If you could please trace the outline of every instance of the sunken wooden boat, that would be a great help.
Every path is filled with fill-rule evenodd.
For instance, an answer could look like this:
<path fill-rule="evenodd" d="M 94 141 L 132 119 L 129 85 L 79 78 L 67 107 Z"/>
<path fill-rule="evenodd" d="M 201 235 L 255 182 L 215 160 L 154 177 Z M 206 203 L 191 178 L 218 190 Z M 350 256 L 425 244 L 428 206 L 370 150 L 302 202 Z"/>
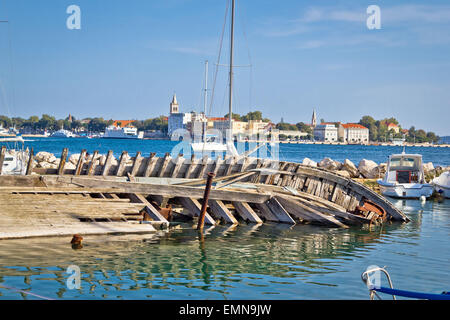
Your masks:
<path fill-rule="evenodd" d="M 2 202 L 0 224 L 0 238 L 10 238 L 53 235 L 154 232 L 162 227 L 167 227 L 171 221 L 193 219 L 200 214 L 207 174 L 211 172 L 215 174 L 214 182 L 209 197 L 205 223 L 209 225 L 270 222 L 292 224 L 313 224 L 331 227 L 347 228 L 353 225 L 380 224 L 392 221 L 409 222 L 408 218 L 386 199 L 360 183 L 327 170 L 303 165 L 298 163 L 249 157 L 201 158 L 192 157 L 186 158 L 181 154 L 173 159 L 168 152 L 164 157 L 157 157 L 155 152 L 144 158 L 140 151 L 132 158 L 124 151 L 119 160 L 114 163 L 113 151 L 109 151 L 102 164 L 98 152 L 88 156 L 85 149 L 80 154 L 75 168 L 67 168 L 68 149 L 64 149 L 57 168 L 34 168 L 33 153 L 31 153 L 25 176 L 0 176 L 0 198 Z"/>

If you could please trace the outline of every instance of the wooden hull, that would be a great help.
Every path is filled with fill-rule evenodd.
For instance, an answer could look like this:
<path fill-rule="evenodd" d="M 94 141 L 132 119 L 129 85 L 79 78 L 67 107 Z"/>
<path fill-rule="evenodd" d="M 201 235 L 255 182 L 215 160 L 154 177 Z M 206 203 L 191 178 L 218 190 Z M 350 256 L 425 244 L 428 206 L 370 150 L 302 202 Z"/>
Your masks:
<path fill-rule="evenodd" d="M 72 222 L 74 233 L 83 234 L 82 223 L 115 222 L 120 224 L 109 230 L 102 226 L 106 233 L 134 228 L 141 233 L 144 225 L 134 223 L 146 219 L 152 223 L 167 224 L 167 220 L 160 214 L 167 208 L 173 208 L 175 217 L 197 218 L 200 213 L 206 175 L 209 171 L 215 173 L 214 184 L 209 196 L 209 208 L 205 218 L 205 224 L 229 223 L 233 224 L 242 221 L 259 224 L 267 221 L 291 224 L 302 223 L 344 228 L 353 225 L 360 225 L 387 221 L 409 222 L 408 218 L 386 199 L 358 182 L 323 169 L 310 167 L 291 162 L 280 162 L 268 159 L 228 157 L 224 159 L 186 159 L 181 155 L 173 159 L 168 154 L 160 159 L 153 154 L 145 158 L 139 153 L 129 161 L 124 152 L 117 165 L 112 166 L 111 151 L 103 164 L 80 157 L 75 169 L 65 169 L 67 153 L 65 149 L 58 169 L 26 169 L 31 174 L 24 176 L 0 176 L 0 193 L 4 204 L 0 209 L 0 215 L 6 217 L 17 216 L 21 211 L 30 213 L 30 217 L 45 214 L 58 221 L 58 217 Z M 46 201 L 48 208 L 41 206 L 34 209 L 33 202 L 28 200 L 30 194 Z M 10 226 L 0 221 L 0 239 L 10 230 Z M 374 204 L 384 216 L 377 216 L 369 204 Z M 67 197 L 76 198 L 78 202 L 71 203 Z M 28 230 L 23 236 L 36 234 Z M 99 208 L 98 200 L 103 204 Z M 130 215 L 134 222 L 129 222 Z M 97 221 L 99 217 L 106 220 Z M 120 222 L 125 224 L 121 229 Z M 18 208 L 17 201 L 21 203 Z"/>

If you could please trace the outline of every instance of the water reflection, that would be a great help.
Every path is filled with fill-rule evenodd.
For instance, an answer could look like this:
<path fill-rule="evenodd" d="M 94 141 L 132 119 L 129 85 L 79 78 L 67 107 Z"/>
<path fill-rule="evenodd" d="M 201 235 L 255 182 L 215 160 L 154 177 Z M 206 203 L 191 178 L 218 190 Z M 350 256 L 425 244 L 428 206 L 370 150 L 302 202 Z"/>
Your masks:
<path fill-rule="evenodd" d="M 441 237 L 448 237 L 450 226 L 450 203 L 414 202 L 392 201 L 412 219 L 409 224 L 394 224 L 372 228 L 330 229 L 314 226 L 303 225 L 295 226 L 280 224 L 221 226 L 206 229 L 199 234 L 193 225 L 183 224 L 182 228 L 151 235 L 105 236 L 85 236 L 82 249 L 73 250 L 70 244 L 71 237 L 0 241 L 0 284 L 18 288 L 57 299 L 145 299 L 149 298 L 174 299 L 279 298 L 342 298 L 342 291 L 350 295 L 345 298 L 352 298 L 357 287 L 365 299 L 366 293 L 359 279 L 360 272 L 369 264 L 378 263 L 402 270 L 406 264 L 420 275 L 427 269 L 428 279 L 414 284 L 428 286 L 431 277 L 437 288 L 448 269 L 442 265 L 449 261 Z M 70 264 L 79 266 L 82 273 L 82 286 L 80 290 L 70 290 L 65 286 L 69 275 L 65 272 Z M 27 299 L 34 298 L 0 288 L 0 298 Z"/>
<path fill-rule="evenodd" d="M 280 224 L 221 226 L 205 230 L 201 235 L 189 225 L 183 225 L 183 229 L 155 235 L 135 236 L 86 236 L 81 250 L 72 250 L 69 238 L 50 238 L 1 241 L 0 248 L 2 255 L 0 262 L 0 283 L 40 292 L 62 298 L 82 297 L 87 298 L 117 298 L 129 296 L 130 292 L 148 289 L 152 296 L 166 299 L 170 297 L 169 291 L 181 291 L 184 295 L 191 289 L 211 292 L 225 299 L 231 288 L 243 281 L 249 286 L 258 286 L 258 280 L 268 276 L 273 283 L 293 283 L 284 279 L 308 279 L 310 275 L 339 272 L 339 266 L 369 250 L 373 250 L 382 237 L 391 230 L 398 230 L 406 225 L 393 225 L 370 231 L 355 229 L 346 230 L 328 229 L 312 226 L 292 226 Z M 82 272 L 82 289 L 75 291 L 66 289 L 67 267 L 73 264 L 78 265 Z"/>

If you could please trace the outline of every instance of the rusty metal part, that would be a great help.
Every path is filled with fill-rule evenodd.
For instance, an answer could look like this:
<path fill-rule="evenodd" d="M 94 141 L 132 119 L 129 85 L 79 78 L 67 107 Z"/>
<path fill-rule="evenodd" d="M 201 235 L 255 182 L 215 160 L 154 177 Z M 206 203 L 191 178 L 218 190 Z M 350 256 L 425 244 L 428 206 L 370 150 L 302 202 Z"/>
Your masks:
<path fill-rule="evenodd" d="M 208 205 L 208 201 L 213 179 L 215 175 L 214 173 L 210 172 L 208 175 L 204 193 L 202 206 L 200 215 L 197 227 L 197 230 L 201 230 L 203 229 L 206 211 Z"/>
<path fill-rule="evenodd" d="M 361 206 L 357 206 L 355 209 L 354 214 L 358 215 L 363 216 L 368 219 L 371 220 L 371 224 L 374 223 L 380 223 L 386 221 L 387 217 L 387 213 L 384 209 L 373 202 L 369 200 L 365 199 L 363 205 Z"/>
<path fill-rule="evenodd" d="M 73 237 L 71 241 L 71 244 L 81 244 L 81 243 L 83 239 L 83 237 L 77 234 L 73 235 Z"/>

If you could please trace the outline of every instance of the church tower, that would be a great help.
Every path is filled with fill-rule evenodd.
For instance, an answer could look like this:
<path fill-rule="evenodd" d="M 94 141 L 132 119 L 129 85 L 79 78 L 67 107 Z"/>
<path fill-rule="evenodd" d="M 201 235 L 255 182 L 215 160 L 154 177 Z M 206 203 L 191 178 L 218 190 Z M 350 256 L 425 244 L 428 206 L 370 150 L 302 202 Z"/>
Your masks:
<path fill-rule="evenodd" d="M 174 114 L 179 113 L 179 106 L 176 98 L 176 94 L 174 94 L 172 101 L 170 105 L 170 114 Z"/>
<path fill-rule="evenodd" d="M 317 124 L 317 122 L 316 113 L 314 109 L 313 111 L 312 120 L 311 124 L 313 128 L 315 128 Z"/>

